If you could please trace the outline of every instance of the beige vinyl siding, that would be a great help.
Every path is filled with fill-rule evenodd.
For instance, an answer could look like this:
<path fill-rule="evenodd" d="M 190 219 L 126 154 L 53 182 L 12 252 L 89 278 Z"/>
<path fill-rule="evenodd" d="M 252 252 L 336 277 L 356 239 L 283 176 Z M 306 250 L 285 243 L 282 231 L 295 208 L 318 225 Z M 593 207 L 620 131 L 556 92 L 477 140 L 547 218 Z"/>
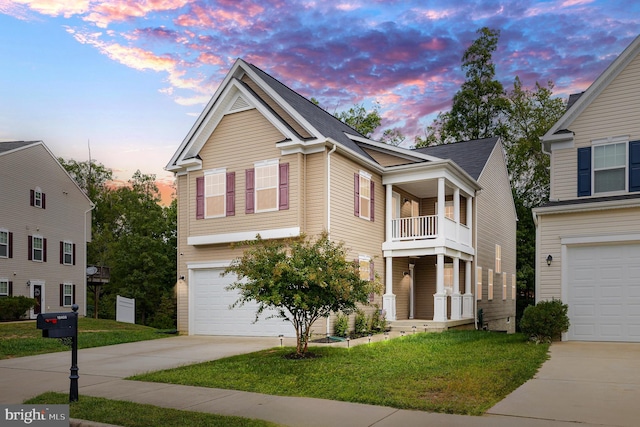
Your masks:
<path fill-rule="evenodd" d="M 636 234 L 640 234 L 640 208 L 627 208 L 602 211 L 581 212 L 562 214 L 543 214 L 538 217 L 539 236 L 538 247 L 538 263 L 536 267 L 539 281 L 536 296 L 537 301 L 555 298 L 561 299 L 561 289 L 562 257 L 561 238 L 566 237 L 595 236 L 610 236 Z M 550 254 L 553 258 L 551 266 L 546 265 L 546 257 Z"/>
<path fill-rule="evenodd" d="M 308 138 L 313 136 L 308 132 L 295 120 L 276 102 L 247 75 L 244 75 L 241 80 L 246 84 L 266 103 L 290 126 L 303 138 Z"/>
<path fill-rule="evenodd" d="M 196 178 L 203 175 L 204 171 L 209 169 L 226 168 L 227 172 L 235 172 L 235 216 L 190 221 L 189 236 L 197 236 L 265 229 L 273 229 L 299 226 L 299 182 L 296 178 L 300 172 L 300 156 L 296 155 L 280 156 L 280 150 L 274 146 L 283 137 L 256 109 L 225 115 L 199 154 L 202 159 L 202 170 L 189 175 L 190 218 L 195 219 Z M 245 195 L 246 183 L 245 170 L 254 168 L 254 162 L 279 158 L 280 163 L 289 163 L 289 210 L 245 214 Z"/>
<path fill-rule="evenodd" d="M 327 229 L 327 153 L 326 151 L 304 156 L 303 161 L 306 173 L 303 177 L 304 198 L 305 214 L 303 221 L 302 229 L 310 236 L 316 236 Z"/>
<path fill-rule="evenodd" d="M 26 286 L 27 281 L 39 280 L 44 282 L 45 291 L 42 306 L 43 312 L 69 311 L 60 305 L 60 283 L 73 283 L 76 287 L 76 303 L 80 306 L 79 313 L 83 315 L 86 309 L 85 292 L 85 237 L 90 240 L 91 213 L 84 214 L 90 209 L 90 202 L 57 162 L 43 146 L 38 145 L 0 156 L 0 182 L 12 184 L 3 186 L 0 195 L 0 227 L 13 233 L 13 258 L 0 258 L 0 276 L 13 282 L 13 296 L 31 296 L 31 287 Z M 47 239 L 47 262 L 28 261 L 28 235 L 38 235 Z M 75 265 L 60 265 L 60 241 L 70 241 L 76 245 L 76 254 Z M 45 195 L 45 209 L 30 206 L 30 190 L 39 187 Z"/>
<path fill-rule="evenodd" d="M 510 275 L 516 272 L 516 216 L 504 158 L 501 147 L 497 143 L 478 181 L 482 188 L 481 193 L 476 197 L 477 209 L 476 221 L 477 245 L 476 266 L 483 267 L 483 299 L 478 302 L 478 308 L 484 309 L 484 321 L 489 323 L 489 328 L 500 328 L 507 327 L 505 323 L 499 323 L 500 326 L 492 326 L 492 321 L 501 322 L 508 317 L 515 317 L 515 301 L 511 299 L 503 301 L 501 297 L 502 274 Z M 494 273 L 494 298 L 491 302 L 486 299 L 487 285 L 487 271 L 495 267 L 495 244 L 501 245 L 502 259 L 502 273 Z M 511 322 L 508 327 L 513 328 L 515 322 Z M 472 283 L 477 281 L 472 277 Z"/>
<path fill-rule="evenodd" d="M 189 179 L 186 174 L 176 177 L 176 188 L 178 196 L 177 213 L 177 242 L 178 248 L 177 273 L 177 277 L 183 277 L 187 279 L 188 273 L 186 261 L 192 256 L 191 251 L 193 249 L 187 246 L 187 241 L 190 218 L 189 214 L 190 210 L 189 207 L 194 203 L 186 196 L 189 194 L 188 187 Z M 177 309 L 177 329 L 181 332 L 188 332 L 188 288 L 187 281 L 179 281 L 176 287 Z"/>
<path fill-rule="evenodd" d="M 581 114 L 570 126 L 570 130 L 574 132 L 575 147 L 571 149 L 554 150 L 552 156 L 552 199 L 564 200 L 577 198 L 577 148 L 591 146 L 592 140 L 616 136 L 629 136 L 629 141 L 640 140 L 640 105 L 637 101 L 640 96 L 640 57 L 636 57 L 603 91 Z"/>

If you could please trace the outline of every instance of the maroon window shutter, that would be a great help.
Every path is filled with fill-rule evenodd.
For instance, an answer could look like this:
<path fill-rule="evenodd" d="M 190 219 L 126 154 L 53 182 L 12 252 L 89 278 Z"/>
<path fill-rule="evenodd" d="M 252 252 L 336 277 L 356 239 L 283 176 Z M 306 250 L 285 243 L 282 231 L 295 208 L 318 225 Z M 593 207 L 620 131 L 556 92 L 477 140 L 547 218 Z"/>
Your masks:
<path fill-rule="evenodd" d="M 73 244 L 72 247 L 72 265 L 76 265 L 76 244 Z"/>
<path fill-rule="evenodd" d="M 9 245 L 8 252 L 8 256 L 9 258 L 13 258 L 13 234 L 14 233 L 10 232 L 8 234 Z"/>
<path fill-rule="evenodd" d="M 204 219 L 204 177 L 197 177 L 196 180 L 196 219 Z"/>
<path fill-rule="evenodd" d="M 35 205 L 35 192 L 32 188 L 30 191 L 30 205 L 33 206 Z"/>
<path fill-rule="evenodd" d="M 28 260 L 33 260 L 33 256 L 32 258 L 33 252 L 33 238 L 32 236 L 28 236 Z"/>
<path fill-rule="evenodd" d="M 359 189 L 359 174 L 355 172 L 354 177 L 354 215 L 359 218 L 359 204 L 360 200 Z"/>
<path fill-rule="evenodd" d="M 43 262 L 47 262 L 47 239 L 45 238 L 43 238 Z"/>
<path fill-rule="evenodd" d="M 62 241 L 60 241 L 60 264 L 64 264 L 64 242 Z"/>
<path fill-rule="evenodd" d="M 228 172 L 226 175 L 226 216 L 235 216 L 235 172 Z"/>
<path fill-rule="evenodd" d="M 14 282 L 10 281 L 8 283 L 8 296 L 13 296 L 13 283 Z"/>
<path fill-rule="evenodd" d="M 59 300 L 60 304 L 59 304 L 61 307 L 64 306 L 64 284 L 60 283 L 59 288 L 59 295 L 60 293 Z"/>
<path fill-rule="evenodd" d="M 255 176 L 255 169 L 247 169 L 245 174 L 246 178 L 245 204 L 245 214 L 253 214 L 255 210 L 255 201 L 254 197 L 255 183 L 254 175 Z"/>
<path fill-rule="evenodd" d="M 44 209 L 46 208 L 46 197 L 45 193 L 41 193 L 41 208 Z"/>
<path fill-rule="evenodd" d="M 76 284 L 72 285 L 72 304 L 75 304 L 76 302 Z"/>
<path fill-rule="evenodd" d="M 375 184 L 373 180 L 371 180 L 370 183 L 370 221 L 373 222 L 374 220 L 375 205 L 374 200 L 375 188 Z"/>
<path fill-rule="evenodd" d="M 374 263 L 371 259 L 370 264 L 370 281 L 374 281 L 375 279 Z"/>
<path fill-rule="evenodd" d="M 279 164 L 279 210 L 285 210 L 289 209 L 289 163 Z"/>

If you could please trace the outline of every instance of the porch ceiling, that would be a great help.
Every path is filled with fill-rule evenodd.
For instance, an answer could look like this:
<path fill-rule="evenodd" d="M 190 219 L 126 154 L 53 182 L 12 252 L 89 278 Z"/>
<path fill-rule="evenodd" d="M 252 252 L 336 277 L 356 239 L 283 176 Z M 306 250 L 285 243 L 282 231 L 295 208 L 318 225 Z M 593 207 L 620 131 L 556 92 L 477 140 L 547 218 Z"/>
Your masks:
<path fill-rule="evenodd" d="M 399 184 L 394 184 L 394 187 L 398 188 L 407 192 L 419 198 L 437 197 L 438 188 L 438 184 L 437 180 L 428 180 L 424 181 L 417 181 Z M 453 189 L 445 184 L 445 195 L 453 195 Z"/>

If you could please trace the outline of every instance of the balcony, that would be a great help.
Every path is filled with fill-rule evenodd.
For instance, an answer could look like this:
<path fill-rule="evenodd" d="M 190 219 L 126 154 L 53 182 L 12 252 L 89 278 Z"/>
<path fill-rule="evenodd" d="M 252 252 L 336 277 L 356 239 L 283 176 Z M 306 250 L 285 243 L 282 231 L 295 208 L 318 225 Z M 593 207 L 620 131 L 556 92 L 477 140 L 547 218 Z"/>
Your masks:
<path fill-rule="evenodd" d="M 420 252 L 412 253 L 416 255 L 425 255 L 432 249 L 436 247 L 452 247 L 473 255 L 472 242 L 472 229 L 463 223 L 459 223 L 447 217 L 443 217 L 443 227 L 439 227 L 438 215 L 425 215 L 423 216 L 399 218 L 390 220 L 391 234 L 390 239 L 383 244 L 383 251 L 410 251 L 415 250 Z M 391 256 L 398 256 L 401 254 L 395 254 Z M 409 252 L 403 255 L 411 255 Z"/>

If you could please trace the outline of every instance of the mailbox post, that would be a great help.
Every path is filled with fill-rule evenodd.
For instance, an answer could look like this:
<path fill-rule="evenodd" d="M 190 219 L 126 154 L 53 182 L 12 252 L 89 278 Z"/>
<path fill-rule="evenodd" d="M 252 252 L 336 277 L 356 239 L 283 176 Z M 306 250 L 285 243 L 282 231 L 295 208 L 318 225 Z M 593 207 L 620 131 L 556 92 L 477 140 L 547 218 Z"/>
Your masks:
<path fill-rule="evenodd" d="M 78 401 L 78 384 L 77 349 L 77 317 L 78 305 L 73 303 L 72 308 L 73 312 L 55 313 L 50 313 L 38 314 L 36 324 L 37 328 L 42 330 L 42 336 L 48 338 L 71 338 L 72 342 L 71 351 L 72 349 L 72 359 L 70 371 L 70 386 L 69 401 L 72 402 Z"/>

